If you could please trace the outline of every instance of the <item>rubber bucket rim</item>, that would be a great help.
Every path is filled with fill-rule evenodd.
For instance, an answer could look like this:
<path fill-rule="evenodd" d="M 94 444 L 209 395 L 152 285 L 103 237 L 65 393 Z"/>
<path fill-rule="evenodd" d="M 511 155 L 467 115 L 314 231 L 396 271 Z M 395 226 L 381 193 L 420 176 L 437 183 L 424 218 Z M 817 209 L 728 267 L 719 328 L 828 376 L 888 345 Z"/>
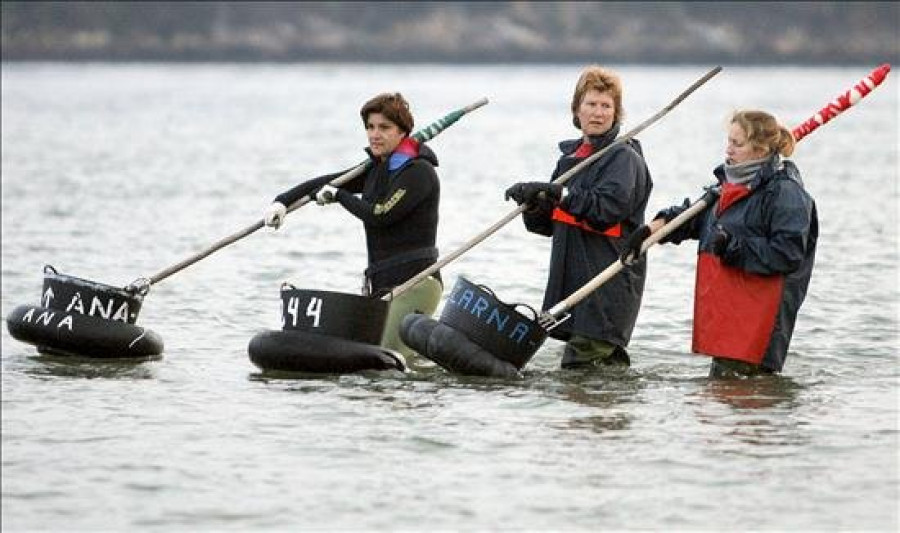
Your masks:
<path fill-rule="evenodd" d="M 379 298 L 371 298 L 360 295 L 336 291 L 300 288 L 288 283 L 283 283 L 280 290 L 282 331 L 294 330 L 320 334 L 357 342 L 375 345 L 380 343 L 389 310 L 389 303 Z M 289 299 L 293 296 L 299 297 L 295 308 Z M 313 298 L 319 299 L 314 303 Z"/>
<path fill-rule="evenodd" d="M 68 312 L 73 311 L 78 313 L 114 321 L 120 321 L 117 316 L 122 304 L 115 305 L 116 300 L 121 300 L 128 304 L 128 311 L 125 322 L 133 324 L 137 321 L 142 305 L 144 295 L 138 292 L 134 292 L 121 288 L 61 273 L 49 264 L 43 267 L 43 283 L 41 304 L 44 305 L 44 296 L 48 290 L 53 288 L 62 289 L 73 294 L 69 295 L 64 292 L 58 295 L 54 292 L 54 297 L 49 303 L 47 307 Z M 94 314 L 94 301 L 99 296 L 106 299 L 111 310 L 106 313 L 111 316 L 106 316 L 102 313 Z M 82 301 L 81 310 L 73 305 L 74 294 L 79 294 L 88 291 L 87 297 L 81 295 Z M 83 313 L 84 303 L 90 298 L 90 312 Z M 64 307 L 58 302 L 65 302 L 68 295 L 69 305 Z M 118 310 L 114 313 L 111 311 L 113 306 Z"/>

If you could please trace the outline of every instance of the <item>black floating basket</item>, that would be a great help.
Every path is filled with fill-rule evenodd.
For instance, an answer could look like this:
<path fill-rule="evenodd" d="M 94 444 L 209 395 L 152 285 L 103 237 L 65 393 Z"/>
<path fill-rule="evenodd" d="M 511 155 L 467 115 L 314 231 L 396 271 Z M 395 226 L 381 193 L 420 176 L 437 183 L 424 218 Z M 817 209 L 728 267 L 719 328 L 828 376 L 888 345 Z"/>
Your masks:
<path fill-rule="evenodd" d="M 509 304 L 498 299 L 491 290 L 482 285 L 476 285 L 460 275 L 446 302 L 439 321 L 465 334 L 470 340 L 495 356 L 509 362 L 519 370 L 530 360 L 546 338 L 548 332 L 537 323 L 538 313 L 531 307 L 521 303 Z M 523 308 L 529 312 L 530 317 L 519 312 L 516 308 Z"/>
<path fill-rule="evenodd" d="M 300 289 L 285 283 L 281 289 L 282 311 L 282 330 L 300 330 L 375 345 L 380 343 L 389 308 L 388 302 L 378 298 L 370 298 L 357 295 L 328 291 Z"/>
<path fill-rule="evenodd" d="M 59 273 L 51 265 L 44 265 L 44 280 L 41 298 L 41 306 L 51 309 L 69 313 L 73 312 L 98 318 L 135 324 L 141 308 L 143 294 Z"/>

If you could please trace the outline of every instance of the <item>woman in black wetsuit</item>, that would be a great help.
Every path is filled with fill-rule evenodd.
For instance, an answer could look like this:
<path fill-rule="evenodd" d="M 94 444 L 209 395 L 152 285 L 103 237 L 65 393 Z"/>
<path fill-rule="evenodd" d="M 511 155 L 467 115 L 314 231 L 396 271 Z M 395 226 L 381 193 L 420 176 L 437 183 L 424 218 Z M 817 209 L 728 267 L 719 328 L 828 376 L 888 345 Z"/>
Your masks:
<path fill-rule="evenodd" d="M 370 162 L 364 174 L 336 188 L 328 183 L 344 172 L 323 176 L 300 184 L 276 197 L 264 216 L 266 225 L 277 229 L 281 224 L 288 206 L 306 196 L 313 197 L 319 205 L 338 203 L 351 214 L 362 221 L 366 232 L 368 264 L 364 294 L 375 297 L 382 296 L 436 262 L 438 255 L 436 246 L 440 184 L 434 168 L 439 164 L 431 148 L 409 137 L 415 123 L 407 103 L 400 93 L 377 95 L 363 105 L 360 114 L 367 133 Z M 406 315 L 415 312 L 431 315 L 439 303 L 443 288 L 438 271 L 392 300 L 381 345 L 399 352 L 408 357 L 414 353 L 399 338 L 399 322 Z"/>

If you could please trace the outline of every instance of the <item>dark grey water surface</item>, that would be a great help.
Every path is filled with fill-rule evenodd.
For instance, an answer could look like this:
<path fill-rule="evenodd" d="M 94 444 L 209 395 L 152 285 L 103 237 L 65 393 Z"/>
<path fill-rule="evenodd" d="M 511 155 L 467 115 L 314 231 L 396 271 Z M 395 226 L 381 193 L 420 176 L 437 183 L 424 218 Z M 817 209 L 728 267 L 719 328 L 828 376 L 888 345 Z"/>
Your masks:
<path fill-rule="evenodd" d="M 145 300 L 139 323 L 160 333 L 167 344 L 162 360 L 134 364 L 51 359 L 2 332 L 2 521 L 4 530 L 532 529 L 898 530 L 898 92 L 895 74 L 858 106 L 801 142 L 794 158 L 819 206 L 821 235 L 817 266 L 782 378 L 721 382 L 706 379 L 708 359 L 689 354 L 695 248 L 691 246 L 653 248 L 645 299 L 630 349 L 634 365 L 627 371 L 585 374 L 558 371 L 561 344 L 548 340 L 519 381 L 460 378 L 433 367 L 412 374 L 352 375 L 287 380 L 263 375 L 248 361 L 247 344 L 256 331 L 279 328 L 279 284 L 355 293 L 366 260 L 361 226 L 338 207 L 308 206 L 290 215 L 280 232 L 260 231 L 155 286 Z M 512 181 L 546 178 L 554 166 L 557 140 L 574 135 L 567 107 L 580 67 L 104 65 L 2 65 L 2 310 L 4 317 L 17 305 L 38 302 L 45 262 L 68 274 L 118 286 L 161 270 L 258 220 L 272 197 L 298 181 L 359 163 L 366 140 L 357 114 L 360 104 L 377 91 L 399 90 L 407 96 L 421 125 L 486 95 L 492 102 L 430 143 L 439 156 L 443 191 L 439 245 L 448 253 L 511 210 L 501 193 Z M 759 107 L 773 111 L 788 124 L 798 124 L 873 68 L 730 68 L 641 136 L 655 183 L 650 212 L 700 193 L 723 156 L 725 117 L 736 107 Z M 460 274 L 487 285 L 505 299 L 540 305 L 549 249 L 547 240 L 527 233 L 516 220 L 443 270 L 448 288 Z M 622 67 L 628 129 L 653 114 L 713 65 L 690 67 Z"/>

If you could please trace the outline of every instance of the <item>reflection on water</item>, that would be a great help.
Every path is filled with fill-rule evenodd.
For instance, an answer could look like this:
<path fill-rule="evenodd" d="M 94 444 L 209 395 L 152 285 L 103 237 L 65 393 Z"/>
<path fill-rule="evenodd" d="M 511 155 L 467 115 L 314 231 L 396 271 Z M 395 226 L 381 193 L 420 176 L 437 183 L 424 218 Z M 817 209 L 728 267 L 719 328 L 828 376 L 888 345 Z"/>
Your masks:
<path fill-rule="evenodd" d="M 631 398 L 631 394 L 623 394 L 619 391 L 612 392 L 603 390 L 602 384 L 594 384 L 596 387 L 573 385 L 566 387 L 562 391 L 564 399 L 591 408 L 596 414 L 585 416 L 573 416 L 565 422 L 564 427 L 577 430 L 589 430 L 599 433 L 627 429 L 634 417 L 626 409 Z"/>
<path fill-rule="evenodd" d="M 796 452 L 796 447 L 809 442 L 811 436 L 803 431 L 805 425 L 796 415 L 795 410 L 799 407 L 798 397 L 804 392 L 804 388 L 789 377 L 779 376 L 758 376 L 760 377 L 725 379 L 708 379 L 707 383 L 698 390 L 691 401 L 695 408 L 696 417 L 700 423 L 718 427 L 723 431 L 719 434 L 725 439 L 732 439 L 751 447 L 729 450 L 734 454 L 750 456 L 763 456 L 789 454 Z M 724 410 L 716 409 L 716 405 L 728 407 Z M 769 447 L 766 452 L 757 447 Z"/>
<path fill-rule="evenodd" d="M 42 354 L 27 358 L 33 364 L 23 364 L 22 373 L 38 378 L 71 377 L 90 379 L 104 378 L 109 379 L 136 380 L 152 379 L 156 377 L 154 367 L 147 363 L 161 359 L 160 356 L 138 359 L 96 359 L 71 356 L 61 356 Z"/>
<path fill-rule="evenodd" d="M 721 379 L 709 379 L 706 387 L 699 392 L 698 396 L 704 400 L 714 400 L 737 409 L 761 409 L 781 406 L 789 409 L 795 406 L 797 396 L 804 388 L 788 376 L 779 375 L 777 376 L 762 376 L 747 378 Z"/>
<path fill-rule="evenodd" d="M 531 379 L 541 378 L 532 388 L 545 395 L 586 409 L 590 414 L 586 415 L 572 415 L 550 426 L 560 429 L 587 430 L 599 434 L 608 431 L 617 431 L 627 429 L 635 416 L 629 412 L 629 406 L 640 401 L 639 397 L 644 383 L 639 374 L 628 368 L 612 367 L 596 367 L 582 371 L 560 370 L 548 372 L 536 373 Z M 578 409 L 579 413 L 585 409 Z"/>

